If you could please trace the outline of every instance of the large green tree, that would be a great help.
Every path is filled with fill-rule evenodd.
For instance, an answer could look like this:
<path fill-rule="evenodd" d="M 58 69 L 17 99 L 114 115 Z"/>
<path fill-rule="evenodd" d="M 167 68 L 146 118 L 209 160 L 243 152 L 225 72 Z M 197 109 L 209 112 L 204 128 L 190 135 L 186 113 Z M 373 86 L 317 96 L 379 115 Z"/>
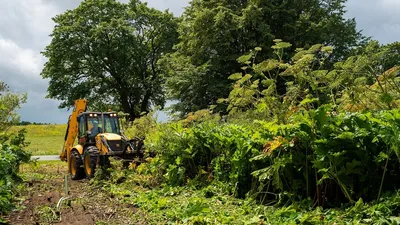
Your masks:
<path fill-rule="evenodd" d="M 302 47 L 309 47 L 316 43 L 321 43 L 334 47 L 335 51 L 326 62 L 334 62 L 348 55 L 354 47 L 360 44 L 364 38 L 356 29 L 355 19 L 344 19 L 344 6 L 345 0 L 206 0 L 193 0 L 182 16 L 182 21 L 179 28 L 180 36 L 180 42 L 176 47 L 177 51 L 164 60 L 169 78 L 167 84 L 170 98 L 180 101 L 172 107 L 173 111 L 181 112 L 181 115 L 204 108 L 214 103 L 219 98 L 228 96 L 232 82 L 226 78 L 231 74 L 240 70 L 241 65 L 235 60 L 240 56 L 247 53 L 256 47 L 261 47 L 262 51 L 258 52 L 262 58 L 269 58 L 274 54 L 271 48 L 274 39 L 282 39 L 293 44 L 291 50 Z M 285 58 L 290 59 L 290 53 Z"/>
<path fill-rule="evenodd" d="M 165 102 L 164 91 L 162 86 L 163 80 L 158 62 L 162 55 L 170 52 L 178 37 L 177 28 L 177 19 L 169 12 L 163 12 L 147 7 L 147 4 L 137 0 L 131 0 L 127 5 L 114 0 L 84 0 L 75 10 L 69 10 L 53 19 L 56 24 L 51 35 L 52 40 L 43 53 L 48 60 L 42 72 L 42 77 L 50 79 L 48 90 L 48 97 L 61 100 L 60 108 L 71 107 L 75 99 L 82 98 L 87 98 L 92 109 L 103 110 L 113 106 L 129 114 L 131 119 L 137 118 L 144 112 L 148 112 L 152 106 L 163 106 Z"/>

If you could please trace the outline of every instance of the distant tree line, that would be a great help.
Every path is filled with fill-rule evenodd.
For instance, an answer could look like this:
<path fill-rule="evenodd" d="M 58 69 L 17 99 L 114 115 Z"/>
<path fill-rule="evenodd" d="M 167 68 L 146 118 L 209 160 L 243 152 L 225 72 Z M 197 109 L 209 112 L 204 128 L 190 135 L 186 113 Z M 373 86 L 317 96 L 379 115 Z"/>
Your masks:
<path fill-rule="evenodd" d="M 52 123 L 48 123 L 32 122 L 26 121 L 22 121 L 16 124 L 19 126 L 23 126 L 32 125 L 49 125 Z"/>

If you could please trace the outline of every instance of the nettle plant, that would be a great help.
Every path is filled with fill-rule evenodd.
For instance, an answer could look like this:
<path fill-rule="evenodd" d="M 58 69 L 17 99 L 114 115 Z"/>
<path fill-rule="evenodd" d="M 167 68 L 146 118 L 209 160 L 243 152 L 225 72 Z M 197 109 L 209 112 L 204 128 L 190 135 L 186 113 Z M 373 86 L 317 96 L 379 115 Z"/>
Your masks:
<path fill-rule="evenodd" d="M 217 103 L 222 104 L 228 104 L 227 109 L 232 115 L 238 112 L 242 112 L 253 113 L 258 118 L 268 119 L 272 118 L 280 123 L 286 123 L 287 118 L 294 112 L 298 111 L 301 108 L 309 109 L 316 108 L 327 101 L 330 96 L 323 93 L 327 93 L 327 87 L 325 84 L 329 82 L 326 76 L 329 71 L 322 69 L 325 61 L 333 51 L 332 47 L 319 44 L 313 46 L 308 49 L 296 49 L 296 53 L 289 61 L 286 52 L 292 45 L 277 38 L 273 47 L 275 58 L 271 58 L 258 63 L 257 55 L 262 49 L 258 47 L 246 55 L 242 56 L 236 60 L 243 65 L 242 72 L 232 74 L 229 79 L 236 81 L 228 98 L 224 99 L 219 99 Z"/>

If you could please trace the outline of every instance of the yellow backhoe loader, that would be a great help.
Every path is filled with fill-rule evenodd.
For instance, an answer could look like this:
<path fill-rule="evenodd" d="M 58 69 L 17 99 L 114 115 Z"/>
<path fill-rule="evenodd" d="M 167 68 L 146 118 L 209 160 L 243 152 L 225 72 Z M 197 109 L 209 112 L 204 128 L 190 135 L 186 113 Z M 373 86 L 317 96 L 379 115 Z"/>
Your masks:
<path fill-rule="evenodd" d="M 127 162 L 134 161 L 142 162 L 144 154 L 143 141 L 138 139 L 129 140 L 121 131 L 119 117 L 115 112 L 86 112 L 87 106 L 87 101 L 83 99 L 75 100 L 75 105 L 72 113 L 69 119 L 65 137 L 65 142 L 59 159 L 68 163 L 68 170 L 73 180 L 81 179 L 85 177 L 89 178 L 93 177 L 97 166 L 102 165 L 106 165 L 109 157 L 117 157 Z M 78 137 L 78 142 L 76 146 L 74 144 Z"/>

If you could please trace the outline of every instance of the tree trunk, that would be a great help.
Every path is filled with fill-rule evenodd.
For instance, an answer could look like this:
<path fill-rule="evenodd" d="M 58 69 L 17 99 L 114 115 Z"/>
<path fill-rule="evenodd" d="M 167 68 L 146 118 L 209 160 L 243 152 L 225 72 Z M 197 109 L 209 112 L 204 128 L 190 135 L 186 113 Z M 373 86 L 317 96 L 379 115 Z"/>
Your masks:
<path fill-rule="evenodd" d="M 146 92 L 146 93 L 141 104 L 141 113 L 144 112 L 146 112 L 146 114 L 149 112 L 148 107 L 151 94 L 151 92 Z"/>
<path fill-rule="evenodd" d="M 120 98 L 120 99 L 124 113 L 128 113 L 129 115 L 127 119 L 129 119 L 129 121 L 134 121 L 136 119 L 138 115 L 134 112 L 134 106 L 130 104 L 128 100 L 128 96 L 124 93 L 121 93 Z"/>

